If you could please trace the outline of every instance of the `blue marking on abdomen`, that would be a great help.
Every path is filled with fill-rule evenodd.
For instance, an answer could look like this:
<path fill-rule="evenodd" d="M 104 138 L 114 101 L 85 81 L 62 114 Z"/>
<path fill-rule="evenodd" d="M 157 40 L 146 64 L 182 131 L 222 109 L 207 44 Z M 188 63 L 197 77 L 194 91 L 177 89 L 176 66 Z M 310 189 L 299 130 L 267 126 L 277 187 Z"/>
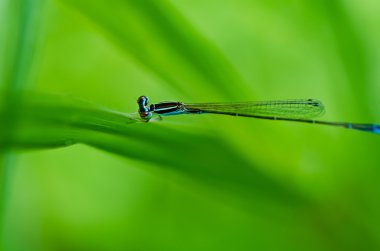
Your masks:
<path fill-rule="evenodd" d="M 372 132 L 378 134 L 380 134 L 380 126 L 375 124 L 374 123 Z"/>
<path fill-rule="evenodd" d="M 162 113 L 158 113 L 162 116 L 165 116 L 176 115 L 188 113 L 181 110 L 174 110 L 176 111 Z"/>

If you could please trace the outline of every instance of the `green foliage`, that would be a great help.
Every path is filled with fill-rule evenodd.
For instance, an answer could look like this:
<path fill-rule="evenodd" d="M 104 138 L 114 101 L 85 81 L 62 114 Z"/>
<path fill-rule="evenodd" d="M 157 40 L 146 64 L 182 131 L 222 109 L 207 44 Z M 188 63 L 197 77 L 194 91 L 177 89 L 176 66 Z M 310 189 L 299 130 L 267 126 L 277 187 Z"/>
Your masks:
<path fill-rule="evenodd" d="M 380 74 L 377 70 L 380 52 L 377 47 L 380 4 L 368 1 L 361 3 L 318 1 L 209 1 L 57 0 L 11 0 L 1 5 L 1 31 L 0 51 L 4 56 L 0 66 L 2 98 L 0 105 L 0 152 L 2 158 L 1 243 L 3 250 L 357 250 L 379 250 L 380 219 L 378 154 L 379 136 L 336 128 L 210 115 L 165 117 L 162 121 L 143 123 L 138 119 L 135 110 L 138 95 L 149 95 L 153 101 L 176 100 L 198 102 L 293 98 L 317 98 L 323 100 L 327 109 L 326 119 L 341 121 L 378 122 L 378 99 Z"/>

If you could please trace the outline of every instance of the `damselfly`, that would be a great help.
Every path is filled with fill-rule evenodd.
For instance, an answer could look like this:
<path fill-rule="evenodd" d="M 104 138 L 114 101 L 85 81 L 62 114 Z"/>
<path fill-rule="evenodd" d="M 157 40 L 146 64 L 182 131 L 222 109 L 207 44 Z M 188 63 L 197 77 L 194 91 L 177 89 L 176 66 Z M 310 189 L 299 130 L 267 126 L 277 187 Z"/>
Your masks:
<path fill-rule="evenodd" d="M 154 113 L 163 116 L 185 114 L 217 114 L 255 118 L 259 119 L 274 120 L 290 121 L 326 125 L 358 130 L 380 134 L 380 125 L 374 124 L 366 124 L 343 122 L 333 122 L 316 120 L 312 119 L 319 116 L 324 113 L 324 106 L 319 100 L 311 99 L 280 100 L 276 101 L 236 102 L 238 103 L 193 103 L 173 102 L 164 102 L 148 105 L 149 99 L 145 96 L 140 96 L 137 101 L 139 108 L 138 112 L 142 120 L 148 122 L 152 117 Z"/>

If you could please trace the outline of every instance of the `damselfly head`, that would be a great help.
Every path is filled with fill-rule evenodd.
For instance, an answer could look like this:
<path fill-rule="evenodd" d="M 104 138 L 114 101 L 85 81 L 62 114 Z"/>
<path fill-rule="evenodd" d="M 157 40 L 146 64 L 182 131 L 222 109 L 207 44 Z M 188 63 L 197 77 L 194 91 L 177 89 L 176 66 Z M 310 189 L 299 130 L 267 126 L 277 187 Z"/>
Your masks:
<path fill-rule="evenodd" d="M 146 106 L 148 104 L 149 100 L 150 99 L 146 96 L 140 96 L 137 101 L 138 105 L 141 106 Z"/>
<path fill-rule="evenodd" d="M 140 96 L 137 101 L 139 108 L 138 107 L 138 112 L 141 118 L 145 121 L 149 121 L 152 117 L 152 112 L 151 112 L 149 107 L 148 106 L 149 98 L 146 96 Z"/>

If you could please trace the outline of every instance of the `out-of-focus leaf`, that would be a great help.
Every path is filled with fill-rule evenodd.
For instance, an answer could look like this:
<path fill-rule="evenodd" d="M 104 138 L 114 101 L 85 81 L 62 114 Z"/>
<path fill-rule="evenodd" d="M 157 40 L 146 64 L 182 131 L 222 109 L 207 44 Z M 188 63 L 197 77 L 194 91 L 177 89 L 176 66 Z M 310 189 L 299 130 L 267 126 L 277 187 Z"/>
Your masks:
<path fill-rule="evenodd" d="M 301 195 L 272 178 L 258 171 L 232 148 L 217 137 L 213 137 L 209 135 L 182 131 L 168 128 L 158 123 L 144 123 L 135 118 L 133 114 L 123 114 L 100 107 L 71 99 L 62 96 L 30 95 L 29 99 L 25 96 L 20 107 L 19 117 L 11 147 L 21 149 L 49 148 L 67 146 L 77 143 L 84 143 L 122 156 L 150 162 L 156 165 L 167 168 L 203 183 L 243 197 L 251 202 L 259 197 L 281 201 L 285 204 L 306 203 Z M 5 134 L 0 133 L 0 145 L 4 145 Z"/>
<path fill-rule="evenodd" d="M 349 112 L 352 113 L 354 109 L 359 109 L 357 113 L 361 113 L 363 118 L 369 117 L 368 110 L 370 106 L 367 100 L 368 93 L 370 89 L 371 74 L 369 64 L 369 52 L 364 41 L 364 38 L 360 36 L 360 33 L 357 27 L 355 26 L 353 18 L 349 14 L 347 8 L 342 1 L 326 1 L 316 1 L 314 4 L 318 6 L 321 14 L 325 15 L 327 21 L 334 41 L 337 55 L 341 58 L 341 62 L 344 73 L 347 77 L 347 86 L 350 90 L 352 97 L 350 105 L 351 108 Z M 352 102 L 356 102 L 355 106 Z"/>
<path fill-rule="evenodd" d="M 202 97 L 202 94 L 210 99 L 220 98 L 230 98 L 240 99 L 244 97 L 246 88 L 233 68 L 215 46 L 210 43 L 185 20 L 171 4 L 166 1 L 154 1 L 114 0 L 108 1 L 60 0 L 76 8 L 104 30 L 109 37 L 147 68 L 169 83 L 183 94 L 187 94 L 194 97 Z"/>
<path fill-rule="evenodd" d="M 11 143 L 13 135 L 15 123 L 18 115 L 18 108 L 19 98 L 18 93 L 28 85 L 31 81 L 32 66 L 38 34 L 38 28 L 41 15 L 41 0 L 12 0 L 2 2 L 0 8 L 1 21 L 7 23 L 0 32 L 1 41 L 0 46 L 1 46 L 0 71 L 0 104 L 2 111 L 0 118 L 2 122 L 2 141 Z M 2 225 L 5 218 L 5 204 L 7 200 L 8 187 L 11 177 L 10 165 L 12 164 L 12 158 L 8 150 L 9 144 L 6 143 L 0 146 L 0 243 L 2 243 L 3 236 Z M 0 249 L 4 247 L 0 244 Z"/>

